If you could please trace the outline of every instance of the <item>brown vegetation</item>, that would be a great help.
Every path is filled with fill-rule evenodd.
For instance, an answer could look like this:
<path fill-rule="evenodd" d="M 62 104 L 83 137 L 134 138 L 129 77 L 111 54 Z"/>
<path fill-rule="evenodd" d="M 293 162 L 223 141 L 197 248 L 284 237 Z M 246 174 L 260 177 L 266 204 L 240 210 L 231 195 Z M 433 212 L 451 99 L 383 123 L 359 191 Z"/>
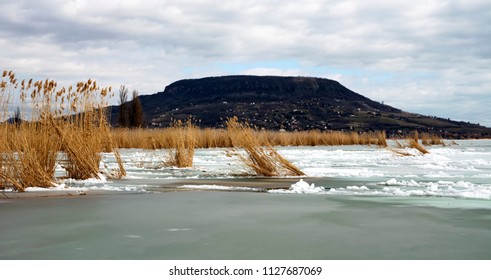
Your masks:
<path fill-rule="evenodd" d="M 269 145 L 274 146 L 320 146 L 324 145 L 328 146 L 337 145 L 379 145 L 383 147 L 387 145 L 384 132 L 363 133 L 361 134 L 354 132 L 350 133 L 334 131 L 330 132 L 322 132 L 317 130 L 296 132 L 257 130 L 250 130 L 261 146 Z M 123 129 L 119 128 L 110 130 L 118 148 L 166 149 L 171 149 L 176 147 L 176 139 L 179 139 L 180 130 L 173 127 L 160 129 Z M 202 129 L 194 128 L 193 133 L 195 140 L 195 148 L 227 148 L 234 147 L 226 130 L 207 128 Z"/>
<path fill-rule="evenodd" d="M 303 176 L 305 174 L 282 156 L 269 144 L 262 146 L 247 123 L 240 123 L 236 117 L 227 119 L 227 128 L 228 134 L 233 146 L 234 147 L 243 149 L 246 153 L 246 156 L 239 150 L 236 149 L 231 151 L 230 154 L 238 157 L 243 163 L 254 171 L 257 175 L 268 176 Z"/>
<path fill-rule="evenodd" d="M 409 147 L 416 149 L 422 153 L 423 154 L 428 154 L 429 152 L 429 151 L 419 144 L 419 139 L 418 132 L 416 131 L 414 131 L 412 137 L 408 139 L 408 143 Z"/>
<path fill-rule="evenodd" d="M 176 136 L 174 139 L 174 145 L 173 149 L 169 153 L 168 157 L 164 163 L 165 166 L 188 167 L 192 167 L 195 147 L 196 143 L 196 129 L 193 124 L 191 120 L 188 120 L 185 125 L 180 121 L 176 121 L 173 126 L 172 130 L 174 130 L 172 134 Z"/>
<path fill-rule="evenodd" d="M 442 138 L 440 136 L 433 134 L 426 133 L 422 133 L 421 136 L 421 140 L 422 144 L 427 146 L 436 145 L 440 145 L 444 146 L 446 145 Z"/>
<path fill-rule="evenodd" d="M 44 125 L 40 125 L 36 127 L 31 127 L 28 123 L 24 123 L 17 127 L 13 127 L 3 124 L 0 132 L 8 136 L 2 146 L 2 157 L 0 165 L 1 169 L 0 176 L 3 180 L 2 186 L 12 186 L 17 190 L 22 191 L 26 188 L 31 186 L 48 187 L 52 186 L 56 166 L 57 152 L 60 148 L 59 141 L 53 137 L 54 132 L 51 127 Z"/>
<path fill-rule="evenodd" d="M 118 119 L 118 123 L 119 127 L 124 128 L 141 128 L 145 127 L 145 120 L 141 103 L 138 91 L 133 90 L 132 96 L 132 100 L 128 103 L 128 89 L 125 85 L 121 85 L 119 92 L 119 101 L 120 107 Z"/>
<path fill-rule="evenodd" d="M 57 153 L 60 148 L 59 141 L 53 137 L 54 132 L 51 126 L 46 123 L 51 117 L 52 104 L 51 100 L 56 93 L 56 82 L 47 80 L 35 82 L 29 81 L 23 81 L 19 84 L 12 71 L 3 71 L 0 87 L 0 104 L 2 111 L 0 130 L 0 134 L 5 136 L 1 139 L 0 148 L 1 155 L 0 162 L 0 177 L 3 181 L 0 185 L 5 186 L 11 186 L 15 189 L 21 191 L 30 186 L 48 187 L 52 185 L 56 165 Z M 21 114 L 19 108 L 14 122 L 9 114 L 9 106 L 15 98 L 21 104 L 36 104 L 31 109 L 31 116 L 37 115 L 36 122 L 20 122 Z"/>
<path fill-rule="evenodd" d="M 402 144 L 402 143 L 396 140 L 395 139 L 396 148 L 387 147 L 387 150 L 388 149 L 397 155 L 402 156 L 414 156 L 414 154 L 412 154 L 402 150 L 400 150 L 407 147 L 412 148 L 417 150 L 421 153 L 423 154 L 427 154 L 430 152 L 421 145 L 419 143 L 419 136 L 417 131 L 414 131 L 411 136 L 406 139 L 406 144 Z M 421 142 L 425 143 L 424 141 Z"/>
<path fill-rule="evenodd" d="M 95 81 L 79 82 L 75 87 L 59 88 L 56 82 L 48 79 L 44 81 L 23 80 L 18 82 L 13 71 L 3 71 L 0 87 L 0 108 L 2 112 L 0 125 L 0 188 L 11 187 L 18 191 L 22 191 L 27 187 L 51 187 L 55 181 L 55 171 L 60 155 L 64 158 L 62 162 L 70 178 L 81 179 L 99 177 L 100 172 L 99 167 L 102 151 L 112 151 L 114 146 L 106 117 L 106 97 L 112 89 L 108 88 L 99 89 Z M 18 103 L 23 110 L 31 112 L 14 121 L 9 119 L 10 103 Z M 120 164 L 120 169 L 117 173 L 118 177 L 125 174 L 118 153 L 116 157 Z"/>
<path fill-rule="evenodd" d="M 409 139 L 409 147 L 416 149 L 422 153 L 423 154 L 427 154 L 430 152 L 424 148 L 424 147 L 419 144 L 419 142 L 413 139 Z"/>

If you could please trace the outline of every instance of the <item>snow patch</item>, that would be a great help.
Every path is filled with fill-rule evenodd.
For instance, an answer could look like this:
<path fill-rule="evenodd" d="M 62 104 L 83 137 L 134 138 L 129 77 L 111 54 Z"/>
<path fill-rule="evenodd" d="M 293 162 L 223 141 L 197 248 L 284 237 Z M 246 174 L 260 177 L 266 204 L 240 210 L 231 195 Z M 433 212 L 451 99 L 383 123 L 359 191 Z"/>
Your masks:
<path fill-rule="evenodd" d="M 326 190 L 322 187 L 315 187 L 314 183 L 310 184 L 310 185 L 302 179 L 299 179 L 301 180 L 294 184 L 292 184 L 290 188 L 286 190 L 270 190 L 267 192 L 272 193 L 287 193 L 306 194 L 322 193 Z"/>
<path fill-rule="evenodd" d="M 357 187 L 359 186 L 349 186 L 347 187 L 346 188 L 346 189 L 356 191 L 369 191 L 369 188 L 365 186 Z"/>
<path fill-rule="evenodd" d="M 87 185 L 102 184 L 107 183 L 111 183 L 107 179 L 103 174 L 99 174 L 99 178 L 91 178 L 84 180 L 78 180 L 69 178 L 62 181 L 64 184 L 68 184 Z"/>
<path fill-rule="evenodd" d="M 167 229 L 168 232 L 173 232 L 184 231 L 188 231 L 191 229 L 187 228 L 170 228 L 172 229 Z"/>
<path fill-rule="evenodd" d="M 216 190 L 235 191 L 260 191 L 262 190 L 257 188 L 241 187 L 226 186 L 214 185 L 184 185 L 177 187 L 179 188 L 188 189 L 207 190 Z"/>
<path fill-rule="evenodd" d="M 403 180 L 399 181 L 397 179 L 393 178 L 381 183 L 379 183 L 379 185 L 392 186 L 419 186 L 419 185 L 416 181 L 412 180 L 407 181 Z"/>

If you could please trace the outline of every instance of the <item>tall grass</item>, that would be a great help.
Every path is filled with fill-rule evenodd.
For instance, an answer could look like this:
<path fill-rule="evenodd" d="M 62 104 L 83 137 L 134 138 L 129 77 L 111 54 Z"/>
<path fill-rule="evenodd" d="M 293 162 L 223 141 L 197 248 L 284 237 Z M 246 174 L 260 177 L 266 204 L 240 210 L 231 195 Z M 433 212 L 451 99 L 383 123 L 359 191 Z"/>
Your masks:
<path fill-rule="evenodd" d="M 0 187 L 11 187 L 18 191 L 22 191 L 31 186 L 44 187 L 51 187 L 55 181 L 55 171 L 60 151 L 64 158 L 62 164 L 71 178 L 80 179 L 99 177 L 100 171 L 101 152 L 105 150 L 113 150 L 114 143 L 111 136 L 105 110 L 107 95 L 111 92 L 110 88 L 99 89 L 95 81 L 79 82 L 75 88 L 58 87 L 56 82 L 48 79 L 39 81 L 25 80 L 18 82 L 13 71 L 4 71 L 0 85 L 0 104 L 2 112 L 0 126 L 0 176 L 1 182 Z M 12 103 L 17 103 L 24 113 L 21 117 L 23 122 L 9 122 Z M 120 177 L 125 174 L 119 154 L 115 155 L 121 165 L 117 173 Z"/>
<path fill-rule="evenodd" d="M 97 178 L 103 173 L 107 176 L 115 178 L 120 178 L 126 174 L 119 152 L 115 149 L 116 144 L 110 131 L 110 127 L 107 117 L 107 101 L 111 94 L 111 87 L 101 88 L 96 84 L 96 81 L 89 80 L 85 82 L 79 82 L 73 91 L 69 89 L 67 94 L 66 104 L 70 106 L 68 116 L 59 117 L 52 120 L 52 124 L 61 140 L 63 150 L 65 157 L 65 168 L 70 178 L 79 179 Z M 110 170 L 100 170 L 101 152 L 113 152 L 119 167 L 116 171 Z"/>
<path fill-rule="evenodd" d="M 310 131 L 290 132 L 283 131 L 253 130 L 251 132 L 262 147 L 268 145 L 277 146 L 305 146 L 358 145 L 374 145 L 387 146 L 386 137 L 384 132 L 360 133 L 353 132 L 351 133 L 335 131 L 323 132 L 315 130 Z M 179 137 L 180 132 L 173 127 L 160 129 L 125 129 L 117 128 L 110 131 L 118 148 L 166 149 L 172 149 L 176 147 L 176 142 Z M 227 148 L 234 147 L 226 130 L 207 128 L 202 129 L 194 128 L 195 148 Z"/>
<path fill-rule="evenodd" d="M 428 154 L 429 152 L 429 151 L 419 144 L 419 139 L 418 132 L 416 131 L 414 131 L 411 138 L 408 139 L 409 147 L 416 149 L 422 153 L 423 154 Z"/>
<path fill-rule="evenodd" d="M 172 150 L 171 150 L 165 163 L 166 166 L 174 166 L 182 168 L 185 167 L 192 167 L 195 147 L 196 143 L 196 129 L 191 120 L 187 120 L 184 125 L 181 120 L 174 122 L 172 134 L 175 135 L 174 142 L 174 146 Z"/>
<path fill-rule="evenodd" d="M 402 143 L 397 140 L 394 141 L 396 146 L 396 148 L 388 147 L 386 145 L 386 148 L 397 155 L 402 156 L 416 156 L 413 154 L 403 150 L 405 148 L 410 148 L 418 150 L 421 154 L 428 154 L 429 152 L 428 150 L 424 148 L 420 143 L 419 145 L 419 136 L 417 131 L 415 131 L 406 139 L 405 143 Z"/>
<path fill-rule="evenodd" d="M 24 80 L 19 84 L 12 71 L 4 71 L 0 85 L 0 96 L 3 121 L 0 125 L 0 133 L 5 136 L 0 144 L 1 162 L 0 176 L 3 180 L 2 187 L 10 186 L 19 191 L 31 186 L 48 187 L 52 186 L 56 165 L 57 154 L 60 149 L 60 142 L 53 136 L 54 132 L 48 121 L 52 116 L 52 99 L 56 92 L 56 83 L 50 80 L 34 82 Z M 27 103 L 31 105 L 31 114 L 30 121 L 12 122 L 12 117 L 9 113 L 11 104 L 16 101 L 25 109 Z M 28 115 L 20 115 L 23 119 L 28 119 Z"/>
<path fill-rule="evenodd" d="M 211 148 L 228 147 L 232 147 L 232 144 L 228 135 L 227 130 L 221 129 L 203 128 L 205 129 L 196 129 L 196 146 L 200 148 Z"/>
<path fill-rule="evenodd" d="M 388 144 L 386 138 L 386 132 L 384 131 L 380 131 L 382 132 L 378 132 L 375 134 L 377 139 L 377 145 L 381 147 L 388 147 Z"/>
<path fill-rule="evenodd" d="M 255 136 L 251 127 L 246 123 L 240 123 L 236 117 L 227 119 L 227 129 L 230 140 L 234 147 L 243 149 L 246 153 L 245 155 L 239 150 L 233 150 L 230 154 L 237 156 L 243 163 L 258 175 L 267 176 L 303 176 L 305 174 L 282 156 L 270 145 L 262 146 L 260 142 Z"/>
<path fill-rule="evenodd" d="M 68 92 L 67 98 L 67 102 L 70 112 L 68 117 L 51 118 L 51 123 L 60 139 L 65 157 L 65 162 L 64 166 L 70 178 L 78 179 L 99 178 L 101 173 L 100 167 L 101 157 L 101 152 L 109 150 L 112 151 L 108 123 L 106 115 L 106 104 L 105 99 L 109 91 L 108 87 L 100 90 L 95 81 L 90 80 L 78 83 L 75 90 Z"/>
<path fill-rule="evenodd" d="M 51 127 L 44 125 L 40 125 L 34 128 L 27 124 L 22 124 L 14 129 L 9 129 L 8 147 L 4 155 L 5 161 L 5 165 L 2 172 L 4 176 L 17 190 L 22 191 L 26 188 L 31 186 L 46 187 L 52 186 L 56 165 L 57 156 L 60 145 L 59 141 L 53 137 L 53 131 Z"/>
<path fill-rule="evenodd" d="M 421 136 L 421 140 L 422 144 L 427 146 L 436 145 L 441 145 L 445 146 L 446 145 L 444 141 L 440 136 L 433 134 L 426 133 L 422 133 Z"/>

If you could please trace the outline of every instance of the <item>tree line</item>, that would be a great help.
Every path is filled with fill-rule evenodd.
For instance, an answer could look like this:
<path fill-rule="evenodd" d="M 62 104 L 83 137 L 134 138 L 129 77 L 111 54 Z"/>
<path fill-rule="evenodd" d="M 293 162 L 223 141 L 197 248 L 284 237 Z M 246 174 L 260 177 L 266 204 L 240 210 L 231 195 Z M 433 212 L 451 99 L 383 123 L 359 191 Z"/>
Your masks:
<path fill-rule="evenodd" d="M 138 128 L 145 127 L 145 120 L 141 103 L 139 97 L 139 92 L 133 89 L 132 96 L 132 100 L 128 102 L 128 89 L 125 85 L 121 85 L 119 92 L 119 103 L 120 107 L 118 123 L 120 127 L 133 128 Z"/>

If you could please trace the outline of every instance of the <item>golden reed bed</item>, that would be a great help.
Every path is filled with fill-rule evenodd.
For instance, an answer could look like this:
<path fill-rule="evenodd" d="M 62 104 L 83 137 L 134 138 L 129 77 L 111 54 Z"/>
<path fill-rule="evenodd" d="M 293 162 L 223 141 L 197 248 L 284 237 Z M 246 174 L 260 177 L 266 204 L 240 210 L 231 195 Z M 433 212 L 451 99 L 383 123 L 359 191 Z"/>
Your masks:
<path fill-rule="evenodd" d="M 360 134 L 356 132 L 323 132 L 315 130 L 313 131 L 289 132 L 284 131 L 256 130 L 251 128 L 255 138 L 260 145 L 285 146 L 354 145 L 386 145 L 385 134 L 382 132 L 364 133 Z M 115 128 L 111 130 L 112 137 L 115 141 L 116 147 L 121 148 L 164 149 L 169 148 L 174 148 L 181 137 L 183 128 L 175 127 L 155 129 L 145 129 L 141 128 L 133 129 L 125 129 Z M 234 147 L 227 129 L 198 128 L 192 127 L 185 133 L 192 133 L 195 143 L 195 148 L 221 148 Z"/>

